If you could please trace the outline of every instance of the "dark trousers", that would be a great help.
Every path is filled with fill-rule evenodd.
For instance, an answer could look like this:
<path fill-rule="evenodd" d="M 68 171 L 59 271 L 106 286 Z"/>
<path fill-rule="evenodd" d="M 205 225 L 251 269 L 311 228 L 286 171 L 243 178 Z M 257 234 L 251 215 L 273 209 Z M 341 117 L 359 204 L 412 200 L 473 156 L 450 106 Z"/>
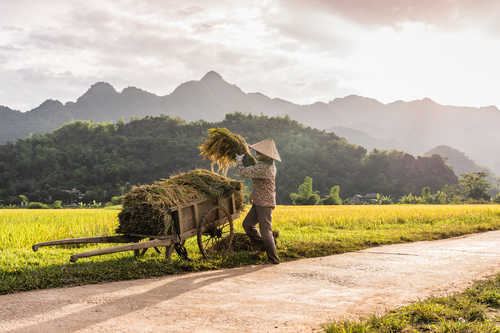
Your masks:
<path fill-rule="evenodd" d="M 266 250 L 267 255 L 270 260 L 275 263 L 279 262 L 277 251 L 272 231 L 272 213 L 273 207 L 262 207 L 253 205 L 245 218 L 243 222 L 243 227 L 246 233 L 254 244 L 263 244 Z M 256 224 L 259 224 L 260 234 L 257 229 Z"/>

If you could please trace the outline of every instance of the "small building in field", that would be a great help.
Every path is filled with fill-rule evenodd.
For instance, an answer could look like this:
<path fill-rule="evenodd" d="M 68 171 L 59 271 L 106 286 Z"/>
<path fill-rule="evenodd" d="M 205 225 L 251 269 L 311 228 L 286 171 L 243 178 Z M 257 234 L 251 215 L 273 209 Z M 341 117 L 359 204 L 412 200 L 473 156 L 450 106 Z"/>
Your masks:
<path fill-rule="evenodd" d="M 355 195 L 350 198 L 351 204 L 357 205 L 362 204 L 372 203 L 373 200 L 377 200 L 378 199 L 380 195 L 377 193 L 368 193 L 364 195 L 358 194 Z"/>

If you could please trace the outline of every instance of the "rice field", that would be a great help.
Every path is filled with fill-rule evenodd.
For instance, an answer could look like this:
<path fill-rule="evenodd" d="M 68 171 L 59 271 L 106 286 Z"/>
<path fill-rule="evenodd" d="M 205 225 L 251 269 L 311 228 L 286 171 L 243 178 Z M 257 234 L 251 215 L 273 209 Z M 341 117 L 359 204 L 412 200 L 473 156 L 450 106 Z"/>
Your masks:
<path fill-rule="evenodd" d="M 118 210 L 101 209 L 89 210 L 20 210 L 0 210 L 0 294 L 10 293 L 25 290 L 157 276 L 181 272 L 225 268 L 265 262 L 266 258 L 247 251 L 238 252 L 209 261 L 200 259 L 195 237 L 189 240 L 187 246 L 190 256 L 194 260 L 190 262 L 182 261 L 174 255 L 172 262 L 167 263 L 163 256 L 150 251 L 144 257 L 134 258 L 131 252 L 108 255 L 81 260 L 77 263 L 69 263 L 69 256 L 74 253 L 107 245 L 91 245 L 41 248 L 38 252 L 32 252 L 31 245 L 35 243 L 63 238 L 113 235 L 118 223 Z M 446 238 L 471 233 L 500 229 L 500 205 L 389 205 L 385 206 L 278 206 L 273 213 L 273 228 L 280 231 L 279 254 L 283 260 L 327 255 L 357 250 L 368 247 L 386 244 Z M 236 232 L 243 232 L 240 219 L 235 221 Z"/>

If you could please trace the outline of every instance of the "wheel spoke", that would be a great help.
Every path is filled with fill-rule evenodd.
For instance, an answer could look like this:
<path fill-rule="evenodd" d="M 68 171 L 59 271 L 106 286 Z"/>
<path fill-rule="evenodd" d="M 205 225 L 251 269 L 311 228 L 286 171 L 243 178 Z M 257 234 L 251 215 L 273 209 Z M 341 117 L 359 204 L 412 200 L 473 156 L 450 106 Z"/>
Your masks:
<path fill-rule="evenodd" d="M 221 207 L 215 207 L 205 215 L 198 230 L 198 244 L 203 255 L 207 258 L 219 252 L 229 249 L 231 244 L 233 231 L 233 223 L 231 217 L 225 209 Z"/>
<path fill-rule="evenodd" d="M 214 238 L 213 237 L 209 237 L 207 238 L 203 241 L 205 244 L 209 244 Z"/>

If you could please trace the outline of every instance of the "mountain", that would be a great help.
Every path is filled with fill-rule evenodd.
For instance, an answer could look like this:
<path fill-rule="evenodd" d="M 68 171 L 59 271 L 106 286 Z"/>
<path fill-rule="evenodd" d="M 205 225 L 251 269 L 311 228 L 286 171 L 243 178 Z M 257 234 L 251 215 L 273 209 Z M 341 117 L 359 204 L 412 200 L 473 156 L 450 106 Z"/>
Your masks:
<path fill-rule="evenodd" d="M 442 157 L 446 164 L 452 168 L 457 176 L 468 173 L 477 172 L 485 172 L 489 174 L 488 181 L 495 187 L 499 187 L 498 178 L 491 170 L 485 167 L 480 166 L 462 152 L 451 147 L 443 145 L 436 147 L 425 153 L 425 157 L 426 156 L 438 155 Z"/>
<path fill-rule="evenodd" d="M 329 131 L 338 131 L 348 139 L 371 148 L 403 150 L 415 155 L 421 155 L 439 145 L 448 145 L 463 151 L 475 161 L 500 174 L 500 156 L 497 152 L 500 141 L 500 112 L 495 106 L 483 107 L 465 107 L 442 105 L 428 98 L 406 102 L 401 100 L 386 104 L 370 98 L 354 95 L 334 99 L 328 103 L 319 102 L 308 105 L 299 105 L 277 98 L 271 98 L 260 93 L 246 93 L 235 85 L 226 82 L 220 74 L 210 71 L 199 80 L 188 81 L 182 84 L 169 94 L 159 96 L 131 86 L 118 93 L 109 83 L 98 82 L 74 102 L 62 103 L 55 101 L 47 101 L 34 110 L 24 113 L 0 106 L 0 143 L 25 137 L 31 133 L 47 133 L 72 120 L 115 121 L 150 115 L 154 116 L 164 114 L 190 121 L 196 120 L 217 121 L 224 119 L 224 115 L 234 111 L 272 116 L 287 116 L 308 126 Z"/>
<path fill-rule="evenodd" d="M 462 152 L 449 146 L 442 145 L 434 148 L 424 154 L 425 156 L 440 155 L 445 161 L 454 171 L 458 175 L 475 172 L 492 172 L 485 167 L 479 166 Z"/>
<path fill-rule="evenodd" d="M 76 103 L 67 103 L 68 112 L 72 114 L 73 118 L 79 120 L 108 121 L 115 121 L 122 118 L 127 119 L 134 117 L 142 117 L 153 114 L 159 114 L 163 111 L 162 98 L 158 96 L 134 87 L 125 88 L 121 93 L 117 92 L 109 83 L 99 82 L 91 86 L 90 89 L 77 99 Z"/>
<path fill-rule="evenodd" d="M 328 132 L 332 132 L 339 136 L 343 137 L 351 143 L 359 145 L 364 147 L 369 150 L 378 149 L 388 150 L 400 145 L 399 143 L 392 141 L 385 140 L 373 137 L 364 132 L 354 129 L 341 126 L 335 126 L 327 130 Z"/>

